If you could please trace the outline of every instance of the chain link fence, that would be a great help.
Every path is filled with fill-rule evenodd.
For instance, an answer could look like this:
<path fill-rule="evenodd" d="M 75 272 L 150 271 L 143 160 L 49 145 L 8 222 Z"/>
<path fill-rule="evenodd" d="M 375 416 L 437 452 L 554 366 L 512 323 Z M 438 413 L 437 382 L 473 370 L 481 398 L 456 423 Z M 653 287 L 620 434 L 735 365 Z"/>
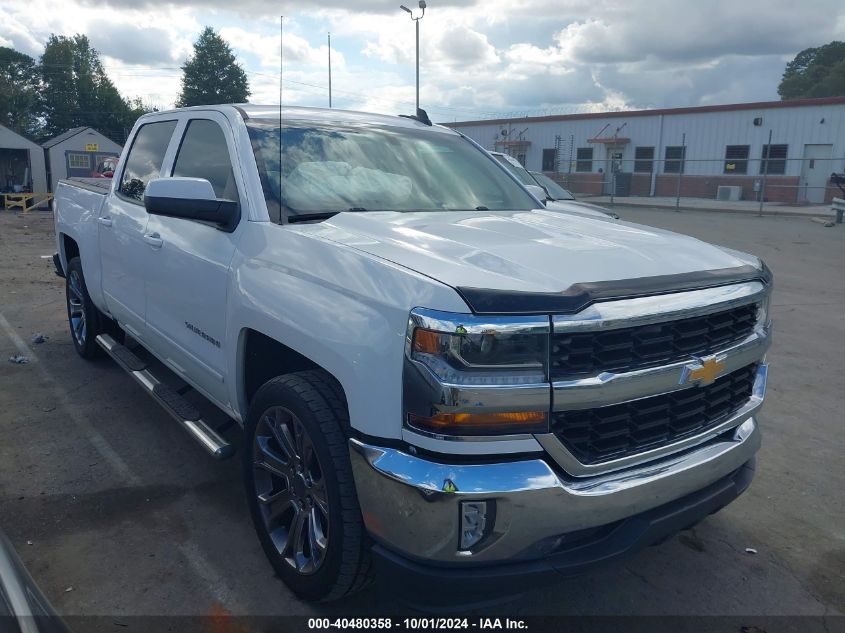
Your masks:
<path fill-rule="evenodd" d="M 845 193 L 832 178 L 832 174 L 845 172 L 845 157 L 789 158 L 773 155 L 769 158 L 726 158 L 700 159 L 684 158 L 683 151 L 674 158 L 647 158 L 623 159 L 615 157 L 608 147 L 608 158 L 603 160 L 568 158 L 555 160 L 556 170 L 544 172 L 578 197 L 609 196 L 611 204 L 621 198 L 640 197 L 674 198 L 678 207 L 682 198 L 709 199 L 736 206 L 753 208 L 755 203 L 762 212 L 766 205 L 785 206 L 831 205 L 833 198 L 845 198 Z"/>

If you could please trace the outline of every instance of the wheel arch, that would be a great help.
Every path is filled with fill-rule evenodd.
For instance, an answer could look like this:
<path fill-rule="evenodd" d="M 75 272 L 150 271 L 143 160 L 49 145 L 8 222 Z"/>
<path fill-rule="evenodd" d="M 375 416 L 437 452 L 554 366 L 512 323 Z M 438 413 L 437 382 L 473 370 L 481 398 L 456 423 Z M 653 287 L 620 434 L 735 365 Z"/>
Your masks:
<path fill-rule="evenodd" d="M 68 262 L 75 257 L 80 256 L 80 249 L 76 240 L 66 233 L 62 232 L 60 235 L 61 250 L 60 255 L 63 267 L 66 271 L 67 269 Z"/>
<path fill-rule="evenodd" d="M 306 370 L 321 370 L 335 382 L 347 409 L 348 403 L 343 385 L 335 374 L 289 346 L 254 328 L 246 327 L 240 331 L 238 350 L 237 375 L 237 406 L 241 413 L 241 419 L 245 421 L 250 404 L 255 394 L 262 385 L 274 377 Z"/>

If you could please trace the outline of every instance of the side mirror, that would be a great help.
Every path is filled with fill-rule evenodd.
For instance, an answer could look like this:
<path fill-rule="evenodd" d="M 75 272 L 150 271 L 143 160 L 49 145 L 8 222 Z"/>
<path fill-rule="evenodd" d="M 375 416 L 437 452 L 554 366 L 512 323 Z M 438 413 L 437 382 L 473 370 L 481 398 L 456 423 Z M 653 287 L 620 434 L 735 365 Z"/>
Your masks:
<path fill-rule="evenodd" d="M 144 195 L 144 203 L 147 213 L 212 223 L 225 230 L 233 230 L 239 216 L 239 204 L 235 201 L 217 198 L 210 182 L 206 179 L 185 177 L 155 178 L 147 184 Z"/>
<path fill-rule="evenodd" d="M 525 189 L 540 201 L 544 203 L 549 199 L 548 194 L 544 188 L 538 185 L 524 185 Z"/>

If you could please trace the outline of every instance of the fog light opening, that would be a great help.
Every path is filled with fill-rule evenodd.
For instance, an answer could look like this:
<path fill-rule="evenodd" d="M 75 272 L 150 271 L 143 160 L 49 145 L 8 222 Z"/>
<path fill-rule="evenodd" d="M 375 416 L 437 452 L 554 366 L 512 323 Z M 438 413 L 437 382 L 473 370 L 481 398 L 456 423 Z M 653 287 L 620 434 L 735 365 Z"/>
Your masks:
<path fill-rule="evenodd" d="M 487 501 L 463 501 L 460 505 L 460 530 L 459 549 L 465 551 L 470 549 L 481 541 L 488 532 L 494 520 L 494 514 Z"/>

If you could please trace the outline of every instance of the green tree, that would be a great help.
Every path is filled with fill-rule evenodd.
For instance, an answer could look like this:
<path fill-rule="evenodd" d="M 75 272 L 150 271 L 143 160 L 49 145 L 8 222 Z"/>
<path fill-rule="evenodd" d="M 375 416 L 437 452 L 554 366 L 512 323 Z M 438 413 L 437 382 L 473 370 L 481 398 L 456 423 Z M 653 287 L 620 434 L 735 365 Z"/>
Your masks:
<path fill-rule="evenodd" d="M 45 50 L 41 58 L 43 111 L 45 119 L 45 135 L 54 136 L 79 125 L 79 108 L 78 87 L 76 79 L 75 47 L 72 39 L 62 36 L 51 35 L 45 46 Z"/>
<path fill-rule="evenodd" d="M 72 37 L 51 35 L 46 44 L 41 60 L 43 112 L 46 136 L 54 136 L 74 127 L 85 126 L 93 127 L 116 142 L 123 143 L 129 130 L 139 115 L 151 110 L 137 99 L 131 102 L 123 98 L 104 70 L 97 51 L 92 47 L 86 36 L 78 34 Z"/>
<path fill-rule="evenodd" d="M 40 72 L 34 59 L 10 48 L 0 46 L 0 124 L 18 133 L 34 137 L 39 135 L 41 123 L 39 119 L 40 105 Z"/>
<path fill-rule="evenodd" d="M 819 47 L 808 48 L 798 53 L 794 59 L 787 63 L 778 92 L 782 99 L 796 99 L 845 95 L 845 42 L 835 41 Z"/>
<path fill-rule="evenodd" d="M 242 67 L 237 61 L 228 44 L 219 34 L 210 27 L 206 27 L 195 42 L 193 55 L 183 64 L 182 89 L 176 104 L 176 107 L 245 102 L 250 93 L 247 77 Z"/>

